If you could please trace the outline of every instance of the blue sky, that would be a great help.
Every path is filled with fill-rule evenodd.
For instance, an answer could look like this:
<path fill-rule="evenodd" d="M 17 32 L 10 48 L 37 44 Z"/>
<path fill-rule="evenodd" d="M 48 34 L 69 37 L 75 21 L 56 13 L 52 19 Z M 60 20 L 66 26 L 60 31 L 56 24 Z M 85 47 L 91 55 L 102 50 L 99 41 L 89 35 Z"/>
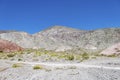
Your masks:
<path fill-rule="evenodd" d="M 0 30 L 16 30 L 25 31 L 32 34 L 33 33 L 38 32 L 47 28 L 48 27 L 56 25 L 59 25 L 71 27 L 79 29 L 87 30 L 91 30 L 101 28 L 116 27 L 120 27 L 120 0 L 0 0 Z"/>

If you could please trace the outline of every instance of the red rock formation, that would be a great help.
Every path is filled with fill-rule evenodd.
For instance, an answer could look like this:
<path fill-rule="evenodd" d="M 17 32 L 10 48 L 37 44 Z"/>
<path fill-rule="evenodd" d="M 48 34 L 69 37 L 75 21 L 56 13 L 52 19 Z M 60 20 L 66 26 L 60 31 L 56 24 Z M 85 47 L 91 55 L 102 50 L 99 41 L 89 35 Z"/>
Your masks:
<path fill-rule="evenodd" d="M 23 50 L 23 48 L 14 43 L 11 42 L 11 41 L 0 39 L 0 51 L 3 52 L 12 52 L 19 51 Z"/>
<path fill-rule="evenodd" d="M 101 52 L 100 54 L 107 55 L 120 55 L 120 43 L 118 43 L 114 45 L 109 47 Z"/>

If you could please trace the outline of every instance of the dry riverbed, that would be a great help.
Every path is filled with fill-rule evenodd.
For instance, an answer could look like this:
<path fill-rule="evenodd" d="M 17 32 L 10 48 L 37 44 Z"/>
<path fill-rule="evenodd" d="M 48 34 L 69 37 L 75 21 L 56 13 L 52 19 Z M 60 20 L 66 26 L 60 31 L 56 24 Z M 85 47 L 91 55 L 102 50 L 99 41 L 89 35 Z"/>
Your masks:
<path fill-rule="evenodd" d="M 75 62 L 56 62 L 35 62 L 21 61 L 17 61 L 5 60 L 1 59 L 0 62 L 0 80 L 120 80 L 120 59 L 118 58 L 117 58 L 99 57 L 99 58 L 88 60 L 79 63 Z"/>

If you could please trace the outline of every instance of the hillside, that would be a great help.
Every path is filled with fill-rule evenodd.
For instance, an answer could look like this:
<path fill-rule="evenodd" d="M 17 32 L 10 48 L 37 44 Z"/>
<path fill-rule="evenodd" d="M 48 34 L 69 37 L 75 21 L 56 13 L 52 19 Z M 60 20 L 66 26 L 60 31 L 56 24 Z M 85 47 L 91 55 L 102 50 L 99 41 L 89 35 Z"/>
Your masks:
<path fill-rule="evenodd" d="M 120 41 L 120 28 L 114 28 L 102 29 L 90 31 L 79 30 L 71 28 L 60 26 L 54 26 L 40 32 L 36 33 L 32 35 L 29 34 L 25 32 L 16 32 L 2 33 L 0 34 L 0 38 L 14 42 L 22 47 L 27 48 L 44 48 L 50 50 L 62 51 L 66 50 L 75 49 L 81 48 L 91 50 L 99 50 L 104 49 L 116 43 L 119 43 Z"/>
<path fill-rule="evenodd" d="M 6 40 L 0 39 L 0 52 L 9 52 L 22 51 L 24 49 L 14 43 L 11 42 Z"/>

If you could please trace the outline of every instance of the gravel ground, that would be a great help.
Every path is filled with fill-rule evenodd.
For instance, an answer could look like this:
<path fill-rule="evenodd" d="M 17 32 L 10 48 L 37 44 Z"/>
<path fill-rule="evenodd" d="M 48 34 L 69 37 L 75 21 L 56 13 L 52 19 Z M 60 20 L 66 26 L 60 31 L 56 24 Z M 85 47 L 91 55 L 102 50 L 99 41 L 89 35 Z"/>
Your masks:
<path fill-rule="evenodd" d="M 12 63 L 6 63 L 6 60 L 0 60 L 0 80 L 120 80 L 120 70 L 112 69 L 100 68 L 88 67 L 90 68 L 83 67 L 79 67 L 79 68 L 71 66 L 72 67 L 67 68 L 61 67 L 63 68 L 57 67 L 52 68 L 48 66 L 49 67 L 45 67 L 45 69 L 41 69 L 35 70 L 34 71 L 33 66 L 27 64 L 23 64 L 22 67 L 13 68 L 12 65 L 13 64 L 15 63 L 10 62 Z M 120 63 L 120 59 L 118 58 L 97 58 L 99 59 L 95 59 L 87 61 L 80 63 L 78 64 L 98 65 L 97 66 L 99 65 L 102 66 L 108 66 L 112 67 L 110 66 L 116 67 L 115 65 Z M 117 67 L 120 67 L 120 65 L 117 65 Z"/>

